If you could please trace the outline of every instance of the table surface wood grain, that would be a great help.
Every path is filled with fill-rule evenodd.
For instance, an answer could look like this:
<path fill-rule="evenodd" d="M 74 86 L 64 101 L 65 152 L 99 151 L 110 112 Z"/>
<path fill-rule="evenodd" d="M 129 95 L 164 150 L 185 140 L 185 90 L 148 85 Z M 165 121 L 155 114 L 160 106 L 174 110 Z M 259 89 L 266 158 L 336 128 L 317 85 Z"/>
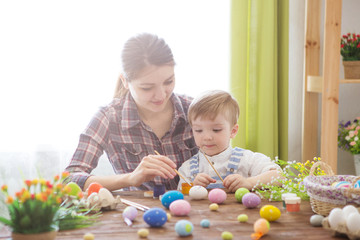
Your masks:
<path fill-rule="evenodd" d="M 236 201 L 234 194 L 229 193 L 225 202 L 219 205 L 218 211 L 209 211 L 210 200 L 191 200 L 186 194 L 184 199 L 189 201 L 191 205 L 191 211 L 188 216 L 182 217 L 173 216 L 162 228 L 150 228 L 142 219 L 143 212 L 140 211 L 132 226 L 127 226 L 122 217 L 122 211 L 126 206 L 122 204 L 118 205 L 116 210 L 104 211 L 97 224 L 87 228 L 58 232 L 56 240 L 75 239 L 83 239 L 84 234 L 91 233 L 95 235 L 95 240 L 118 239 L 142 239 L 137 235 L 137 231 L 142 228 L 148 228 L 150 233 L 147 239 L 204 239 L 208 240 L 213 239 L 221 239 L 221 233 L 224 231 L 230 231 L 234 237 L 233 239 L 250 239 L 253 232 L 253 223 L 260 217 L 259 212 L 261 206 L 268 204 L 278 207 L 281 211 L 281 217 L 276 221 L 270 223 L 270 229 L 269 233 L 261 238 L 262 240 L 272 239 L 276 240 L 301 239 L 314 239 L 318 240 L 327 239 L 336 239 L 332 232 L 321 227 L 312 227 L 309 220 L 313 214 L 309 201 L 302 201 L 301 206 L 301 211 L 296 213 L 290 213 L 285 211 L 282 207 L 282 202 L 270 202 L 263 200 L 257 208 L 252 209 L 248 209 Z M 151 207 L 160 207 L 165 209 L 159 199 L 145 198 L 142 192 L 119 192 L 120 196 L 125 199 L 132 201 Z M 174 229 L 175 223 L 182 219 L 186 219 L 192 222 L 194 226 L 194 230 L 191 236 L 185 237 L 179 237 Z M 0 231 L 0 239 L 10 239 L 10 232 L 5 228 Z M 249 218 L 247 223 L 241 223 L 237 221 L 238 214 L 247 214 Z M 202 228 L 199 222 L 203 219 L 209 219 L 211 224 L 209 228 Z"/>

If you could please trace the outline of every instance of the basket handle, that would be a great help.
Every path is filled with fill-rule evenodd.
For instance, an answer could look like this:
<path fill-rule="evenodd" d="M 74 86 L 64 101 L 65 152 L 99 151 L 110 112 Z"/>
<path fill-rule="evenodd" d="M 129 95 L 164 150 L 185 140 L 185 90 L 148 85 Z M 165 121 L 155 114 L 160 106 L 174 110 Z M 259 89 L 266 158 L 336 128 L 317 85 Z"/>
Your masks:
<path fill-rule="evenodd" d="M 314 172 L 316 168 L 320 165 L 321 165 L 320 167 L 328 174 L 326 175 L 333 176 L 334 174 L 330 166 L 324 162 L 320 161 L 317 161 L 317 162 L 313 164 L 310 170 L 310 175 L 313 176 L 314 176 Z"/>

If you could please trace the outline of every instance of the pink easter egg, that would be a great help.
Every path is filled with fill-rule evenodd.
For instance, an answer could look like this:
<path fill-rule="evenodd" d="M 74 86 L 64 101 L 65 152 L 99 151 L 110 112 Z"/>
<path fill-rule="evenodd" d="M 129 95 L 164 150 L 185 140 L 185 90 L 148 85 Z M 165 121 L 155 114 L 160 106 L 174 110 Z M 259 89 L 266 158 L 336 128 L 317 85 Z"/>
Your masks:
<path fill-rule="evenodd" d="M 181 199 L 173 201 L 173 202 L 170 204 L 169 209 L 172 214 L 176 216 L 184 216 L 188 215 L 191 209 L 191 206 L 189 202 L 185 200 Z"/>
<path fill-rule="evenodd" d="M 223 190 L 219 188 L 215 188 L 210 191 L 208 195 L 208 199 L 213 203 L 217 203 L 218 204 L 222 203 L 226 200 L 227 196 L 226 192 Z"/>
<path fill-rule="evenodd" d="M 254 208 L 258 206 L 261 202 L 261 200 L 259 196 L 257 194 L 253 193 L 247 193 L 243 196 L 242 201 L 243 205 L 247 208 Z"/>
<path fill-rule="evenodd" d="M 131 206 L 127 206 L 124 210 L 122 214 L 124 218 L 126 218 L 132 221 L 135 219 L 138 213 L 137 209 L 135 207 Z"/>

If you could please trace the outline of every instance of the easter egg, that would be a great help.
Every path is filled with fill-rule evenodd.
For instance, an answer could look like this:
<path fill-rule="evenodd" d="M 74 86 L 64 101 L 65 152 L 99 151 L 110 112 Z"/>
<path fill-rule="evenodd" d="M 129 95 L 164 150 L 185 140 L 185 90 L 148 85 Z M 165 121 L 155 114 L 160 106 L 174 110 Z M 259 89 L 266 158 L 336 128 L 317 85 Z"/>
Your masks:
<path fill-rule="evenodd" d="M 179 220 L 175 225 L 175 230 L 178 235 L 182 237 L 183 237 L 191 235 L 194 229 L 194 227 L 192 223 L 190 221 L 186 220 Z"/>
<path fill-rule="evenodd" d="M 331 228 L 336 229 L 339 224 L 345 222 L 345 220 L 343 214 L 342 209 L 338 208 L 333 208 L 330 212 L 328 218 L 329 223 Z"/>
<path fill-rule="evenodd" d="M 209 205 L 209 209 L 212 211 L 217 211 L 219 207 L 219 205 L 215 203 L 213 203 Z"/>
<path fill-rule="evenodd" d="M 267 234 L 270 228 L 270 224 L 266 219 L 262 218 L 261 218 L 257 220 L 256 221 L 254 224 L 254 229 L 255 233 L 261 233 L 259 234 L 263 235 Z"/>
<path fill-rule="evenodd" d="M 180 191 L 172 190 L 173 191 L 169 191 L 162 195 L 161 201 L 162 205 L 168 209 L 171 203 L 176 200 L 180 199 L 184 199 L 184 195 Z"/>
<path fill-rule="evenodd" d="M 209 228 L 210 226 L 210 221 L 207 219 L 203 219 L 202 221 L 201 219 L 200 226 L 204 228 Z"/>
<path fill-rule="evenodd" d="M 333 187 L 335 187 L 338 183 L 339 182 L 334 182 L 330 185 Z"/>
<path fill-rule="evenodd" d="M 253 193 L 247 193 L 243 196 L 242 201 L 243 205 L 247 208 L 254 208 L 258 206 L 261 202 L 261 200 L 259 196 L 257 194 Z"/>
<path fill-rule="evenodd" d="M 138 213 L 137 209 L 135 207 L 131 206 L 127 206 L 124 210 L 122 214 L 124 218 L 126 218 L 132 221 L 135 219 Z"/>
<path fill-rule="evenodd" d="M 87 193 L 89 197 L 92 194 L 90 193 L 96 192 L 97 194 L 102 187 L 103 189 L 102 185 L 98 184 L 100 183 L 92 182 L 94 183 L 91 183 L 87 189 Z"/>
<path fill-rule="evenodd" d="M 236 200 L 240 203 L 242 203 L 242 199 L 245 194 L 251 192 L 246 188 L 240 188 L 236 190 L 235 195 Z"/>
<path fill-rule="evenodd" d="M 208 195 L 208 199 L 213 203 L 217 203 L 218 204 L 222 203 L 226 200 L 227 196 L 226 192 L 222 189 L 218 188 L 215 188 L 210 191 Z"/>
<path fill-rule="evenodd" d="M 360 188 L 360 180 L 357 180 L 354 185 L 354 188 Z"/>
<path fill-rule="evenodd" d="M 191 199 L 196 200 L 206 199 L 206 198 L 208 195 L 208 190 L 202 186 L 196 185 L 192 187 L 191 187 L 189 191 L 189 196 Z"/>
<path fill-rule="evenodd" d="M 319 227 L 322 226 L 322 222 L 324 218 L 322 215 L 316 214 L 314 216 L 313 214 L 310 218 L 310 224 L 315 227 Z"/>
<path fill-rule="evenodd" d="M 73 196 L 78 196 L 79 193 L 83 191 L 82 190 L 79 186 L 79 185 L 74 182 L 69 182 L 66 186 L 70 188 L 70 193 L 69 191 L 68 195 Z"/>
<path fill-rule="evenodd" d="M 360 230 L 360 214 L 357 212 L 353 212 L 355 213 L 351 213 L 346 220 L 346 224 L 349 231 L 353 233 L 354 233 Z"/>
<path fill-rule="evenodd" d="M 248 220 L 248 216 L 245 214 L 241 214 L 237 216 L 237 220 L 240 222 L 247 222 Z"/>
<path fill-rule="evenodd" d="M 143 214 L 143 219 L 149 226 L 154 227 L 160 227 L 164 225 L 166 223 L 167 219 L 167 216 L 166 211 L 160 208 L 152 208 L 148 210 Z"/>
<path fill-rule="evenodd" d="M 144 228 L 142 228 L 138 230 L 137 233 L 140 238 L 147 238 L 147 237 L 149 234 L 149 230 Z"/>
<path fill-rule="evenodd" d="M 184 216 L 188 215 L 191 209 L 191 206 L 189 202 L 185 200 L 181 199 L 180 199 L 172 202 L 169 207 L 171 213 L 175 215 L 176 216 Z"/>
<path fill-rule="evenodd" d="M 351 185 L 351 183 L 347 181 L 342 181 L 338 182 L 335 186 L 335 188 L 349 188 Z"/>
<path fill-rule="evenodd" d="M 170 213 L 167 213 L 167 221 L 171 221 L 170 220 L 172 216 Z"/>
<path fill-rule="evenodd" d="M 223 240 L 232 240 L 233 238 L 233 234 L 231 232 L 225 231 L 223 232 L 222 232 L 221 236 Z"/>
<path fill-rule="evenodd" d="M 85 235 L 84 233 L 83 240 L 94 240 L 95 238 L 95 236 L 91 233 L 86 233 Z"/>
<path fill-rule="evenodd" d="M 345 220 L 350 214 L 356 212 L 354 213 L 359 213 L 357 208 L 355 206 L 351 205 L 346 205 L 346 206 L 342 208 L 343 216 Z"/>
<path fill-rule="evenodd" d="M 280 218 L 281 214 L 280 210 L 276 207 L 272 205 L 264 205 L 260 210 L 260 216 L 265 219 L 269 221 L 269 222 L 274 221 L 275 221 Z"/>

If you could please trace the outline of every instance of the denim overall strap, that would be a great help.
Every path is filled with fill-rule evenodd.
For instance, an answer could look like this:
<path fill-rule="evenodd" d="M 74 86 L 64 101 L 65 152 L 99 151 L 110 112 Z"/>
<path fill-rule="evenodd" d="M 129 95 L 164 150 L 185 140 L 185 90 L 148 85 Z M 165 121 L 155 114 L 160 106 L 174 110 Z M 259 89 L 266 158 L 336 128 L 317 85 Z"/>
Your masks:
<path fill-rule="evenodd" d="M 197 154 L 190 158 L 190 176 L 192 181 L 192 183 L 199 172 L 199 153 L 197 153 Z"/>

